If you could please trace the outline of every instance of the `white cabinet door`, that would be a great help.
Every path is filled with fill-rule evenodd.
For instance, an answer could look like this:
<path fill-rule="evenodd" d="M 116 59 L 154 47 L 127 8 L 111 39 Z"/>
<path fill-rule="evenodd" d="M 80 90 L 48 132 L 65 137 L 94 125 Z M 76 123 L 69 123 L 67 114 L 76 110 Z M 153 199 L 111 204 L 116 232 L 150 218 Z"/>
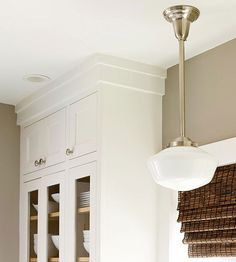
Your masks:
<path fill-rule="evenodd" d="M 67 110 L 63 109 L 33 124 L 22 129 L 22 148 L 21 152 L 22 158 L 23 173 L 28 173 L 65 161 L 66 139 L 66 111 Z"/>
<path fill-rule="evenodd" d="M 63 262 L 68 261 L 65 257 L 65 247 L 64 249 L 65 241 L 65 213 L 66 207 L 65 198 L 65 172 L 64 171 L 51 174 L 46 176 L 42 178 L 40 200 L 41 205 L 39 211 L 41 218 L 42 224 L 41 228 L 39 228 L 41 236 L 41 250 L 39 250 L 43 262 L 52 261 L 56 261 Z M 54 197 L 57 196 L 57 198 Z"/>
<path fill-rule="evenodd" d="M 35 235 L 38 235 L 39 229 L 41 225 L 41 219 L 39 219 L 37 210 L 35 209 L 33 205 L 36 205 L 37 208 L 41 204 L 39 199 L 41 183 L 41 179 L 38 179 L 21 185 L 20 206 L 20 244 L 19 242 L 20 248 L 20 262 L 30 262 L 33 258 L 39 261 L 43 261 L 40 253 L 36 254 L 37 249 L 41 244 L 41 236 L 37 237 L 39 246 L 36 247 Z"/>
<path fill-rule="evenodd" d="M 45 166 L 50 166 L 65 161 L 66 153 L 66 111 L 67 110 L 63 109 L 45 118 L 45 131 L 44 129 L 45 134 L 46 146 L 45 153 L 44 151 L 45 156 L 44 156 L 46 161 Z"/>
<path fill-rule="evenodd" d="M 51 174 L 39 179 L 25 183 L 26 184 L 21 185 L 20 220 L 20 262 L 43 261 L 41 262 L 53 261 L 66 262 L 64 245 L 65 231 L 65 173 L 63 170 L 62 172 Z M 56 246 L 58 238 L 59 244 L 58 249 Z M 53 199 L 57 194 L 58 198 Z M 55 201 L 59 199 L 58 203 Z"/>
<path fill-rule="evenodd" d="M 70 157 L 73 158 L 90 153 L 96 151 L 97 133 L 97 95 L 96 93 L 82 99 L 75 103 L 70 106 L 69 135 L 70 146 L 71 152 Z"/>
<path fill-rule="evenodd" d="M 97 258 L 98 254 L 99 244 L 99 240 L 97 227 L 98 209 L 97 184 L 96 175 L 96 162 L 91 162 L 93 163 L 86 164 L 69 169 L 68 182 L 68 199 L 67 208 L 68 218 L 66 226 L 67 230 L 66 247 L 67 252 L 68 256 L 68 261 L 88 261 L 92 262 L 99 261 Z M 85 238 L 89 238 L 90 253 L 87 253 L 85 244 L 83 243 L 89 240 Z M 84 230 L 89 230 L 89 236 L 84 236 Z"/>
<path fill-rule="evenodd" d="M 21 152 L 22 158 L 22 164 L 23 172 L 26 173 L 32 172 L 41 168 L 43 168 L 35 161 L 39 161 L 42 156 L 43 156 L 45 151 L 44 130 L 44 120 L 41 120 L 33 124 L 22 129 L 22 148 Z"/>

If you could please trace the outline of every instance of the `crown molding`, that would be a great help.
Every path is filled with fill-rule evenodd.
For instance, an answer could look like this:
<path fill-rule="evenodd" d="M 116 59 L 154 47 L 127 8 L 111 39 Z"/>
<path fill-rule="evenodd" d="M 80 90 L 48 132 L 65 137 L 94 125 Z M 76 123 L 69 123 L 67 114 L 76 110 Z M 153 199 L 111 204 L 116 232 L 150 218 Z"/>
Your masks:
<path fill-rule="evenodd" d="M 165 92 L 165 86 L 166 70 L 158 67 L 137 62 L 111 56 L 96 54 L 89 57 L 75 68 L 69 72 L 51 82 L 39 90 L 24 99 L 16 105 L 17 121 L 18 125 L 25 125 L 33 120 L 57 110 L 74 100 L 79 98 L 87 93 L 96 91 L 103 84 L 106 86 L 116 86 L 122 88 L 128 88 L 137 91 L 163 96 Z"/>

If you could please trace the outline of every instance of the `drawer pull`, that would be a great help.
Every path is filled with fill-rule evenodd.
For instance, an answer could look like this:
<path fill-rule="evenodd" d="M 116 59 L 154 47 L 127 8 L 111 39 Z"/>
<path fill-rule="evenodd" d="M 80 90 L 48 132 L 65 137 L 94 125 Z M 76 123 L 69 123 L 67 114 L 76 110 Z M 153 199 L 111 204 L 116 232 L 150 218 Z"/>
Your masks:
<path fill-rule="evenodd" d="M 39 161 L 37 160 L 35 160 L 34 164 L 36 167 L 40 165 Z"/>
<path fill-rule="evenodd" d="M 40 158 L 39 163 L 39 165 L 46 164 L 46 158 L 42 159 L 44 158 Z"/>
<path fill-rule="evenodd" d="M 73 148 L 72 150 L 68 148 L 66 150 L 66 155 L 68 156 L 72 154 L 73 154 L 74 150 L 73 152 Z"/>

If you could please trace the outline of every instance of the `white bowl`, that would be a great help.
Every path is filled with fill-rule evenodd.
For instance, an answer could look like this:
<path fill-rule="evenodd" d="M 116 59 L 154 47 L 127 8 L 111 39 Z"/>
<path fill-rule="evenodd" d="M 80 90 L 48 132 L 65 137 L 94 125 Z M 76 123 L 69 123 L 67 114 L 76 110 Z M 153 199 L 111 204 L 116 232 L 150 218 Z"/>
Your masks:
<path fill-rule="evenodd" d="M 51 238 L 52 236 L 52 241 L 57 249 L 59 250 L 59 235 L 52 235 Z"/>
<path fill-rule="evenodd" d="M 38 204 L 32 204 L 36 211 L 38 211 Z"/>
<path fill-rule="evenodd" d="M 90 242 L 84 242 L 83 244 L 86 251 L 89 253 L 90 249 Z"/>
<path fill-rule="evenodd" d="M 60 193 L 53 193 L 55 194 L 51 194 L 52 199 L 56 202 L 59 203 L 60 203 Z"/>
<path fill-rule="evenodd" d="M 52 237 L 49 233 L 48 235 L 48 255 L 49 257 L 53 257 L 58 255 L 58 251 L 54 245 L 52 241 Z M 38 246 L 38 235 L 36 234 L 34 234 L 34 251 L 37 256 Z"/>
<path fill-rule="evenodd" d="M 34 247 L 33 248 L 36 255 L 37 255 L 37 243 L 34 243 Z"/>
<path fill-rule="evenodd" d="M 83 235 L 85 236 L 89 236 L 90 234 L 90 230 L 83 230 Z"/>
<path fill-rule="evenodd" d="M 48 204 L 48 213 L 50 213 L 58 211 L 59 207 L 57 202 L 56 204 L 54 201 L 49 201 Z M 36 210 L 37 212 L 38 210 L 38 204 L 32 204 L 33 206 Z"/>

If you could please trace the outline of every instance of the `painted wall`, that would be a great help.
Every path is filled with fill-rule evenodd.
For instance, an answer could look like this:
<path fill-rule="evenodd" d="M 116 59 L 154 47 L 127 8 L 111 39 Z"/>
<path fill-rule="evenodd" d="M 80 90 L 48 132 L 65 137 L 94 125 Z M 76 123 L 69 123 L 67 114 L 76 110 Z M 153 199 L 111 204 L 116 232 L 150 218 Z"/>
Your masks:
<path fill-rule="evenodd" d="M 186 94 L 187 124 L 186 129 L 188 137 L 202 145 L 236 136 L 236 120 L 235 122 L 236 105 L 235 101 L 236 95 L 236 39 L 233 40 L 204 53 L 191 59 L 186 62 Z M 163 146 L 173 139 L 179 136 L 178 95 L 178 66 L 174 66 L 168 69 L 166 84 L 166 94 L 163 100 Z M 178 215 L 176 210 L 177 202 L 177 193 L 169 194 L 172 195 L 169 231 L 170 229 L 170 239 L 169 262 L 176 262 L 180 261 L 185 262 L 196 261 L 196 259 L 189 259 L 187 256 L 187 246 L 182 244 L 183 234 L 179 234 L 180 226 L 176 221 Z M 221 259 L 223 258 L 212 258 L 210 259 L 197 259 L 198 262 L 218 261 L 222 262 L 235 261 L 235 258 Z"/>
<path fill-rule="evenodd" d="M 236 96 L 236 39 L 233 40 L 204 53 L 191 59 L 186 62 L 186 111 L 187 124 L 186 126 L 187 136 L 200 144 L 206 144 L 217 141 L 236 136 L 236 122 L 235 120 L 236 106 L 235 100 Z M 178 65 L 168 69 L 166 84 L 166 94 L 163 100 L 163 145 L 165 145 L 171 140 L 179 136 L 178 119 Z"/>
<path fill-rule="evenodd" d="M 19 219 L 18 212 L 19 214 L 19 143 L 19 137 L 20 133 L 19 127 L 16 126 L 16 116 L 14 106 L 0 104 L 0 174 L 0 246 L 0 261 L 9 262 L 18 262 L 18 249 L 19 227 L 18 223 Z"/>

